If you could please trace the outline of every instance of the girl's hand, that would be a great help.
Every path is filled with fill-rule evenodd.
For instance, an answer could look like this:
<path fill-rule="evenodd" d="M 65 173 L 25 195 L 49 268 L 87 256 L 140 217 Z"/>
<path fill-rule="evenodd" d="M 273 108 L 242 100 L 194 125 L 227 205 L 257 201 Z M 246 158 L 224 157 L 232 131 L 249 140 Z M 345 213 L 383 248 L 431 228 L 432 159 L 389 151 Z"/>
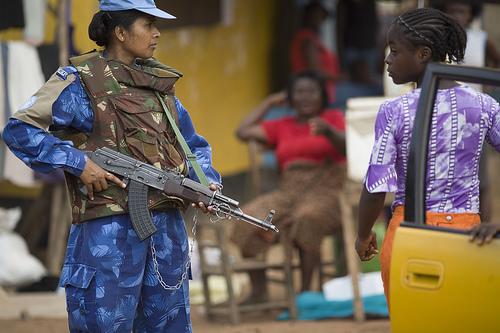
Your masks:
<path fill-rule="evenodd" d="M 103 169 L 95 163 L 90 159 L 87 159 L 85 167 L 80 177 L 87 190 L 87 195 L 90 200 L 94 200 L 94 192 L 99 192 L 108 188 L 108 181 L 112 182 L 125 189 L 126 185 L 117 177 Z"/>
<path fill-rule="evenodd" d="M 204 213 L 212 213 L 214 212 L 214 208 L 211 206 L 206 207 L 204 203 L 203 202 L 199 202 L 196 204 L 197 203 L 192 203 L 191 205 L 192 207 L 200 209 Z M 216 185 L 212 183 L 212 184 L 209 185 L 210 190 L 215 191 L 218 189 Z"/>
<path fill-rule="evenodd" d="M 379 253 L 378 249 L 377 248 L 377 243 L 376 236 L 375 232 L 371 231 L 370 235 L 367 238 L 363 239 L 357 238 L 355 243 L 355 247 L 359 257 L 361 261 L 367 261 L 372 259 L 375 255 Z"/>
<path fill-rule="evenodd" d="M 311 128 L 311 134 L 316 135 L 323 135 L 328 136 L 331 132 L 332 130 L 329 124 L 322 119 L 318 117 L 316 117 L 309 120 L 310 130 Z"/>
<path fill-rule="evenodd" d="M 476 241 L 479 246 L 490 243 L 493 239 L 496 234 L 500 232 L 500 223 L 482 223 L 475 226 L 471 229 L 471 233 L 470 240 L 472 242 Z"/>

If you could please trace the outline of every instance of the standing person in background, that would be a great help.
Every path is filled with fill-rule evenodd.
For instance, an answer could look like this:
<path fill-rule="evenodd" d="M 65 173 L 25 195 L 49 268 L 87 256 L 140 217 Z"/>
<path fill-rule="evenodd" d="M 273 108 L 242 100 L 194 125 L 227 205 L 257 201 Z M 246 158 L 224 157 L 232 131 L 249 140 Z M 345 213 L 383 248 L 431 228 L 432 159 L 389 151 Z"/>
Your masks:
<path fill-rule="evenodd" d="M 460 62 L 464 56 L 466 44 L 466 34 L 462 27 L 451 17 L 436 9 L 424 8 L 409 11 L 395 19 L 386 36 L 390 51 L 385 61 L 388 65 L 388 72 L 395 84 L 416 82 L 418 88 L 385 103 L 380 107 L 375 126 L 375 142 L 359 204 L 358 235 L 355 246 L 361 260 L 371 260 L 378 252 L 376 238 L 372 228 L 384 204 L 386 192 L 396 192 L 393 208 L 393 215 L 382 245 L 381 266 L 385 295 L 389 298 L 389 273 L 394 235 L 404 216 L 406 170 L 413 125 L 420 93 L 420 86 L 428 63 L 447 61 Z M 438 89 L 430 136 L 426 182 L 426 195 L 427 225 L 461 229 L 468 229 L 480 223 L 479 208 L 479 161 L 485 138 L 500 153 L 500 105 L 491 97 L 454 81 L 441 80 Z"/>
<path fill-rule="evenodd" d="M 380 66 L 382 61 L 378 44 L 380 40 L 379 31 L 379 20 L 375 0 L 339 0 L 337 6 L 336 21 L 337 43 L 337 48 L 341 66 L 343 72 L 350 71 L 351 67 L 356 63 L 366 63 L 370 77 L 369 81 L 381 82 L 381 71 Z"/>
<path fill-rule="evenodd" d="M 493 43 L 488 37 L 487 32 L 481 29 L 475 29 L 471 27 L 472 21 L 481 15 L 483 5 L 463 0 L 440 0 L 431 5 L 453 17 L 465 30 L 467 34 L 467 45 L 464 57 L 463 65 L 482 67 L 487 66 L 496 68 L 500 66 L 500 54 Z M 481 205 L 480 209 L 482 222 L 490 221 L 492 212 L 492 197 L 487 165 L 488 163 L 488 156 L 490 152 L 486 149 L 483 153 L 480 163 L 480 198 Z M 468 84 L 477 90 L 482 91 L 483 86 L 478 84 Z"/>
<path fill-rule="evenodd" d="M 285 234 L 287 239 L 299 250 L 302 282 L 302 291 L 310 290 L 314 270 L 318 267 L 320 258 L 320 246 L 322 238 L 341 230 L 340 211 L 337 200 L 332 201 L 337 195 L 342 186 L 345 176 L 345 148 L 344 119 L 341 111 L 327 108 L 327 96 L 324 81 L 321 75 L 313 71 L 299 72 L 291 78 L 286 92 L 270 95 L 252 112 L 242 121 L 237 131 L 237 136 L 244 141 L 255 140 L 275 150 L 281 173 L 279 187 L 275 191 L 259 196 L 245 206 L 244 210 L 258 217 L 272 209 L 277 210 L 273 222 L 280 230 L 279 236 Z M 243 257 L 252 258 L 265 253 L 273 243 L 278 240 L 275 235 L 247 226 L 239 226 L 233 229 L 231 239 L 240 249 Z M 250 271 L 250 280 L 252 288 L 247 303 L 256 303 L 267 300 L 266 277 L 264 271 Z M 264 116 L 275 106 L 288 102 L 296 114 L 276 120 L 264 121 Z"/>
<path fill-rule="evenodd" d="M 335 83 L 341 73 L 337 56 L 321 41 L 320 32 L 321 26 L 327 18 L 329 13 L 320 1 L 313 0 L 304 7 L 302 15 L 301 27 L 293 36 L 290 48 L 290 60 L 292 73 L 297 73 L 306 70 L 312 70 L 316 71 L 322 75 L 327 83 L 328 102 L 331 103 L 335 102 Z"/>
<path fill-rule="evenodd" d="M 220 184 L 220 177 L 211 164 L 211 149 L 208 143 L 196 133 L 188 113 L 174 94 L 174 84 L 183 75 L 151 58 L 159 42 L 160 33 L 155 24 L 156 18 L 171 19 L 175 17 L 157 8 L 153 0 L 101 0 L 99 12 L 95 14 L 89 27 L 89 38 L 104 47 L 104 51 L 95 51 L 69 59 L 72 65 L 59 69 L 49 80 L 10 120 L 3 133 L 4 140 L 15 154 L 33 169 L 42 172 L 60 168 L 65 171 L 70 192 L 73 217 L 60 284 L 66 291 L 69 331 L 77 332 L 191 332 L 188 282 L 186 278 L 189 274 L 189 246 L 185 226 L 178 208 L 186 208 L 186 201 L 149 188 L 148 205 L 156 231 L 141 241 L 132 225 L 127 204 L 128 198 L 124 183 L 118 178 L 102 169 L 82 152 L 107 147 L 162 169 L 174 169 L 187 176 L 196 177 L 193 171 L 187 164 L 186 157 L 165 112 L 171 113 L 183 137 L 201 165 L 204 172 L 213 183 Z M 200 202 L 199 207 L 204 211 L 211 210 Z M 161 98 L 168 107 L 162 108 Z"/>
<path fill-rule="evenodd" d="M 496 68 L 500 66 L 500 55 L 492 40 L 488 37 L 488 33 L 481 29 L 476 29 L 471 26 L 472 21 L 479 17 L 482 11 L 482 5 L 463 0 L 434 0 L 430 5 L 449 15 L 457 21 L 465 30 L 467 34 L 467 45 L 463 61 L 463 65 L 483 67 L 486 66 Z"/>

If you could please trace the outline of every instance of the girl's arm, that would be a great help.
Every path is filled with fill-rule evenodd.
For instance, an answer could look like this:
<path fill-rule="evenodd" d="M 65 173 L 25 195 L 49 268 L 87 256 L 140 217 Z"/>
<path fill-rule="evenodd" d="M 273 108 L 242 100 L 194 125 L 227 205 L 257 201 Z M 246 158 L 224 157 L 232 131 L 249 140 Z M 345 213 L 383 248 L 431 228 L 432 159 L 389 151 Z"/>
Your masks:
<path fill-rule="evenodd" d="M 369 237 L 370 233 L 375 222 L 384 208 L 386 194 L 385 192 L 377 193 L 369 193 L 364 186 L 359 201 L 358 229 L 358 239 L 365 239 Z"/>
<path fill-rule="evenodd" d="M 383 209 L 385 200 L 386 192 L 376 193 L 369 193 L 364 186 L 363 188 L 359 202 L 358 223 L 358 233 L 356 243 L 356 250 L 360 259 L 364 261 L 372 259 L 374 255 L 378 253 L 376 235 L 372 230 L 374 224 Z"/>
<path fill-rule="evenodd" d="M 398 113 L 397 102 L 393 102 L 393 104 L 385 103 L 381 106 L 375 124 L 375 140 L 370 161 L 359 203 L 358 228 L 358 236 L 356 242 L 356 250 L 361 260 L 370 260 L 378 253 L 376 236 L 372 229 L 375 222 L 382 210 L 384 206 L 385 197 L 387 192 L 395 192 L 397 189 L 397 175 L 395 171 L 395 166 L 397 155 L 397 142 L 395 135 L 398 126 L 397 115 Z"/>
<path fill-rule="evenodd" d="M 279 105 L 283 105 L 286 101 L 287 96 L 285 92 L 280 92 L 271 95 L 264 99 L 259 106 L 256 107 L 240 124 L 237 130 L 236 129 L 236 134 L 239 139 L 244 141 L 255 140 L 265 144 L 268 143 L 268 139 L 264 130 L 260 124 L 265 115 L 269 112 L 271 108 Z"/>

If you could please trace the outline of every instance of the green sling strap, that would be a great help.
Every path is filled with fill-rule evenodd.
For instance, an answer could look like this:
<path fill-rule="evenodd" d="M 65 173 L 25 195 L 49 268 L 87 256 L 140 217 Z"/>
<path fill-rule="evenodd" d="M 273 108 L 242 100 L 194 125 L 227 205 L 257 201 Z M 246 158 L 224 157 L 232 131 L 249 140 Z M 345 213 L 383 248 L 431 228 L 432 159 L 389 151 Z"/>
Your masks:
<path fill-rule="evenodd" d="M 191 151 L 179 129 L 168 108 L 163 99 L 157 91 L 155 93 L 160 102 L 165 113 L 166 114 L 170 124 L 171 125 L 178 140 L 185 154 L 200 182 L 202 184 L 206 186 L 210 186 L 208 180 L 205 174 L 198 163 L 196 157 Z"/>

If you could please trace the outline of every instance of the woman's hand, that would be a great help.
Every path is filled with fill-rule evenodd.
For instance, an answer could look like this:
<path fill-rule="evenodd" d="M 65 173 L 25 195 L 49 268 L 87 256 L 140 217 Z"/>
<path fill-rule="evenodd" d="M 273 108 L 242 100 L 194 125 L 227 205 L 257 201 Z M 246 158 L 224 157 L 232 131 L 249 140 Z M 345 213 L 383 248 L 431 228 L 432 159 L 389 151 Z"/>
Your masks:
<path fill-rule="evenodd" d="M 319 117 L 315 117 L 311 119 L 310 118 L 309 123 L 312 135 L 323 135 L 328 136 L 331 134 L 332 130 L 331 126 L 325 121 Z"/>
<path fill-rule="evenodd" d="M 268 96 L 265 100 L 266 103 L 268 107 L 272 107 L 276 106 L 285 105 L 287 102 L 287 92 L 285 91 L 279 91 L 281 92 L 274 93 Z"/>
<path fill-rule="evenodd" d="M 475 241 L 479 246 L 490 243 L 493 239 L 496 234 L 500 232 L 500 223 L 481 223 L 481 224 L 474 226 L 471 230 L 470 242 L 474 242 Z"/>
<path fill-rule="evenodd" d="M 337 130 L 332 126 L 324 120 L 318 117 L 315 117 L 309 120 L 310 131 L 312 135 L 322 135 L 327 138 L 342 155 L 345 155 L 346 151 L 345 144 L 345 134 L 342 132 Z"/>
<path fill-rule="evenodd" d="M 377 248 L 377 243 L 376 236 L 375 232 L 371 231 L 369 236 L 364 239 L 357 238 L 355 243 L 355 247 L 357 252 L 360 259 L 360 260 L 365 261 L 371 260 L 375 255 L 379 253 L 378 249 Z"/>
<path fill-rule="evenodd" d="M 263 143 L 267 143 L 267 136 L 262 127 L 261 122 L 267 113 L 275 106 L 286 104 L 287 100 L 287 93 L 283 91 L 269 95 L 248 115 L 247 115 L 239 125 L 235 133 L 238 138 L 243 141 L 255 140 Z"/>
<path fill-rule="evenodd" d="M 203 202 L 199 202 L 196 204 L 197 203 L 192 203 L 191 206 L 199 209 L 203 211 L 201 212 L 208 213 L 212 213 L 214 212 L 214 208 L 211 206 L 206 207 L 204 203 Z M 216 185 L 212 183 L 212 184 L 209 185 L 210 190 L 215 191 L 218 189 Z"/>
<path fill-rule="evenodd" d="M 108 184 L 107 181 L 111 181 L 124 189 L 127 185 L 117 177 L 103 169 L 95 163 L 89 158 L 86 163 L 85 167 L 80 177 L 87 190 L 87 195 L 90 200 L 94 200 L 94 192 L 99 192 L 108 188 Z"/>

